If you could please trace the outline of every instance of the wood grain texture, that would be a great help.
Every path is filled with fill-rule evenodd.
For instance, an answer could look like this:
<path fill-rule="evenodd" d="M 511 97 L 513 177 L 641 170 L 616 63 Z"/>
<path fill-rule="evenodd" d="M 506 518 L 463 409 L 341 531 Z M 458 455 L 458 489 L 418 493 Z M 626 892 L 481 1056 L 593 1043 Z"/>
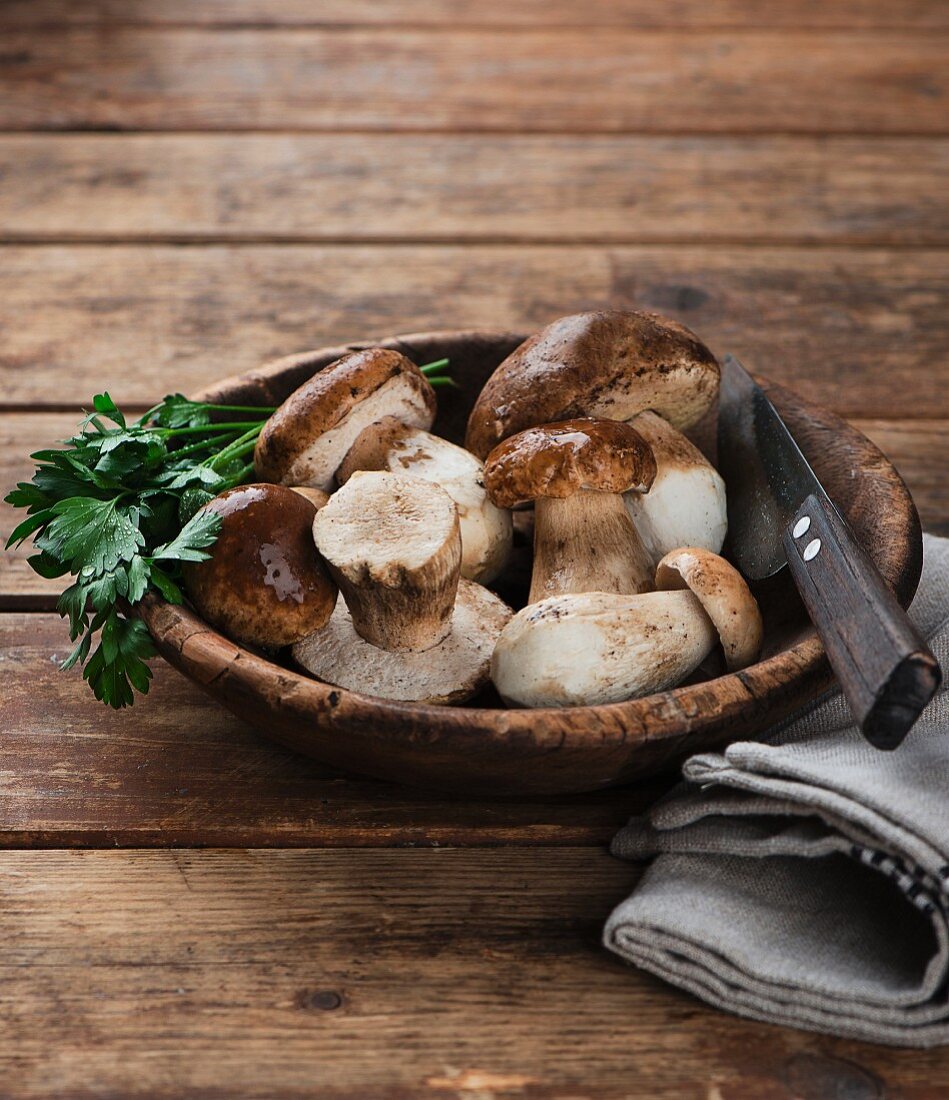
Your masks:
<path fill-rule="evenodd" d="M 635 247 L 407 246 L 50 246 L 5 246 L 0 253 L 0 406 L 80 405 L 105 387 L 121 402 L 146 406 L 165 391 L 193 391 L 229 373 L 253 369 L 266 359 L 311 347 L 427 327 L 538 328 L 565 312 L 606 306 L 648 308 L 677 317 L 700 333 L 718 355 L 730 350 L 752 369 L 793 386 L 802 395 L 850 417 L 949 417 L 949 349 L 944 319 L 949 299 L 946 252 L 831 249 Z"/>
<path fill-rule="evenodd" d="M 941 78 L 949 61 L 949 42 L 941 35 L 892 31 L 862 33 L 857 43 L 850 32 L 685 32 L 591 28 L 584 31 L 437 31 L 354 29 L 275 31 L 106 27 L 102 29 L 50 29 L 39 35 L 17 30 L 5 34 L 0 79 L 0 128 L 13 130 L 70 129 L 317 129 L 632 132 L 731 132 L 946 133 L 948 96 Z"/>
<path fill-rule="evenodd" d="M 0 855 L 5 902 L 0 981 L 0 1072 L 7 1100 L 52 1096 L 81 1100 L 105 1096 L 167 1100 L 323 1096 L 338 1100 L 514 1100 L 684 1100 L 781 1100 L 838 1096 L 932 1100 L 949 1089 L 949 1066 L 944 1051 L 903 1051 L 813 1035 L 727 1017 L 623 964 L 598 944 L 603 920 L 634 883 L 637 870 L 590 849 L 549 851 L 367 852 L 7 852 Z"/>
<path fill-rule="evenodd" d="M 49 847 L 254 846 L 387 847 L 391 846 L 605 844 L 631 813 L 652 801 L 669 784 L 665 779 L 626 790 L 548 800 L 528 799 L 487 804 L 467 798 L 446 798 L 368 780 L 351 778 L 268 743 L 158 659 L 153 664 L 155 676 L 149 696 L 137 700 L 133 712 L 114 712 L 95 702 L 79 674 L 60 672 L 57 666 L 70 648 L 65 624 L 53 614 L 0 614 L 0 696 L 3 700 L 4 724 L 0 747 L 0 848 Z"/>
<path fill-rule="evenodd" d="M 572 0 L 413 0 L 321 0 L 317 6 L 310 0 L 164 0 L 160 4 L 143 0 L 5 0 L 0 7 L 0 24 L 23 26 L 42 24 L 101 24 L 221 26 L 251 24 L 258 26 L 370 25 L 405 24 L 461 27 L 491 25 L 534 27 L 548 25 L 695 28 L 738 27 L 946 28 L 949 24 L 949 13 L 941 0 L 834 0 L 796 0 L 792 5 L 783 0 L 687 0 L 658 4 L 651 0 L 589 0 L 580 6 Z"/>
<path fill-rule="evenodd" d="M 949 243 L 949 208 L 943 183 L 949 171 L 949 140 L 910 138 L 636 137 L 361 135 L 0 135 L 0 240 L 227 240 L 602 241 L 610 243 L 659 241 L 878 243 L 944 245 Z"/>
<path fill-rule="evenodd" d="M 873 421 L 857 420 L 853 423 L 882 449 L 906 481 L 920 514 L 924 529 L 939 534 L 949 534 L 949 424 L 949 420 Z M 0 489 L 3 495 L 18 481 L 29 478 L 32 469 L 29 454 L 71 434 L 76 428 L 78 413 L 11 413 L 0 413 Z M 26 559 L 31 552 L 29 543 L 0 555 L 0 610 L 52 610 L 61 586 L 59 582 L 42 579 L 27 566 Z M 14 509 L 0 501 L 0 536 L 5 537 L 20 518 Z"/>

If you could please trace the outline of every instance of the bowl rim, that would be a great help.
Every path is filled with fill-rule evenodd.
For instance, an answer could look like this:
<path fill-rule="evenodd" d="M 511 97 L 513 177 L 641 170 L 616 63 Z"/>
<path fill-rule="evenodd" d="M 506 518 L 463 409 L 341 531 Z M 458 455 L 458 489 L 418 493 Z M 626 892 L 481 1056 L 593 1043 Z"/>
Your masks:
<path fill-rule="evenodd" d="M 290 720 L 322 718 L 339 728 L 376 721 L 372 740 L 427 741 L 450 735 L 454 743 L 470 739 L 473 752 L 487 735 L 522 742 L 544 751 L 565 746 L 604 748 L 682 738 L 698 727 L 725 725 L 753 703 L 777 722 L 830 685 L 832 679 L 822 645 L 810 625 L 792 645 L 742 671 L 618 703 L 564 708 L 494 708 L 454 705 L 449 707 L 389 700 L 330 685 L 261 657 L 218 633 L 185 605 L 173 605 L 151 592 L 140 604 L 142 617 L 162 654 L 208 691 L 225 678 L 246 698 L 266 695 L 268 705 Z M 882 475 L 885 471 L 909 530 L 902 551 L 876 563 L 903 606 L 908 606 L 919 581 L 923 547 L 917 512 L 903 481 L 878 447 L 840 417 L 764 377 L 757 376 L 779 405 L 782 399 L 831 430 L 854 438 Z M 527 337 L 519 332 L 461 329 L 408 334 L 310 351 L 277 359 L 258 369 L 225 378 L 194 396 L 210 401 L 241 388 L 244 402 L 250 390 L 267 403 L 273 381 L 313 363 L 313 371 L 350 351 L 372 346 L 396 347 L 413 357 L 428 343 L 479 340 L 515 346 Z"/>

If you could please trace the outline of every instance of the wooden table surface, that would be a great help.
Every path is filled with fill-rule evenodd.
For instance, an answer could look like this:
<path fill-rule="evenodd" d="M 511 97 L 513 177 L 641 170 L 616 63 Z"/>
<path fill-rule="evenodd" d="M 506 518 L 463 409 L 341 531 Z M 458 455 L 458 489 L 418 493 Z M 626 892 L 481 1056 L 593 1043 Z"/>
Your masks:
<path fill-rule="evenodd" d="M 914 491 L 926 527 L 949 534 L 949 377 L 946 321 L 949 241 L 949 5 L 942 0 L 281 0 L 2 0 L 0 21 L 0 485 L 27 473 L 27 453 L 70 430 L 78 406 L 104 387 L 131 408 L 302 348 L 426 327 L 533 327 L 568 311 L 609 305 L 650 307 L 683 319 L 711 343 L 852 419 L 890 454 Z M 0 1097 L 154 1097 L 507 1098 L 925 1098 L 949 1095 L 949 1055 L 876 1048 L 734 1019 L 626 967 L 598 946 L 602 922 L 639 873 L 605 854 L 606 839 L 662 785 L 565 799 L 490 803 L 443 798 L 338 775 L 274 748 L 162 666 L 148 699 L 117 715 L 97 705 L 77 676 L 56 671 L 68 640 L 53 607 L 55 586 L 28 572 L 23 551 L 2 559 L 0 587 Z"/>

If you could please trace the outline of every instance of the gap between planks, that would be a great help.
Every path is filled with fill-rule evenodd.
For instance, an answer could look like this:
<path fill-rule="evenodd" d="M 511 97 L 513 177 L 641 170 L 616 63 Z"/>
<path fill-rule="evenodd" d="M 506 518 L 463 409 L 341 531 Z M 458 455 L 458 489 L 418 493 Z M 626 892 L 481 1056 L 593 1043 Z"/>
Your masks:
<path fill-rule="evenodd" d="M 0 268 L 0 327 L 6 332 L 0 359 L 3 402 L 20 407 L 74 401 L 78 407 L 106 387 L 121 404 L 148 404 L 163 392 L 190 392 L 227 374 L 254 369 L 267 359 L 309 348 L 407 331 L 470 328 L 531 331 L 567 312 L 599 308 L 644 308 L 671 315 L 701 334 L 716 353 L 731 351 L 753 368 L 850 417 L 949 417 L 943 316 L 947 285 L 943 251 L 689 247 L 349 246 L 4 246 Z"/>
<path fill-rule="evenodd" d="M 433 0 L 321 0 L 317 13 L 311 0 L 218 0 L 197 4 L 190 0 L 165 0 L 160 4 L 131 4 L 125 0 L 5 0 L 0 19 L 10 25 L 56 27 L 64 24 L 94 26 L 200 26 L 252 30 L 354 26 L 470 28 L 493 27 L 506 31 L 522 27 L 569 27 L 575 31 L 592 26 L 626 28 L 690 27 L 698 30 L 767 28 L 814 29 L 937 29 L 949 27 L 945 4 L 927 0 L 832 0 L 798 0 L 792 5 L 783 0 L 679 0 L 672 4 L 657 4 L 652 0 L 588 0 L 580 6 L 572 0 Z"/>
<path fill-rule="evenodd" d="M 587 849 L 544 851 L 512 848 L 502 851 L 331 852 L 323 851 L 0 852 L 5 930 L 0 944 L 0 1010 L 4 1031 L 0 1065 L 5 1100 L 115 1096 L 170 1100 L 234 1100 L 322 1095 L 335 1100 L 408 1100 L 421 1097 L 641 1100 L 726 1096 L 731 1100 L 780 1100 L 789 1096 L 934 1097 L 949 1088 L 949 1064 L 941 1050 L 900 1050 L 755 1023 L 716 1010 L 621 963 L 599 943 L 605 918 L 636 882 L 636 868 Z"/>
<path fill-rule="evenodd" d="M 0 687 L 4 708 L 4 732 L 0 742 L 0 775 L 5 776 L 0 804 L 0 848 L 292 847 L 363 848 L 470 846 L 597 846 L 605 844 L 632 813 L 643 809 L 669 786 L 669 779 L 649 780 L 634 787 L 552 799 L 535 796 L 489 801 L 408 788 L 339 773 L 269 742 L 160 660 L 153 661 L 154 678 L 148 696 L 137 698 L 132 711 L 113 711 L 96 702 L 78 672 L 62 673 L 57 666 L 70 648 L 66 627 L 57 615 L 0 614 Z"/>
<path fill-rule="evenodd" d="M 148 28 L 70 29 L 44 34 L 8 32 L 0 78 L 0 127 L 18 131 L 114 127 L 161 131 L 182 129 L 215 130 L 279 127 L 397 131 L 424 128 L 454 130 L 633 132 L 739 132 L 946 133 L 944 91 L 937 78 L 946 62 L 946 36 L 930 33 L 868 31 L 858 35 L 836 32 L 687 33 L 587 28 L 584 33 L 528 30 L 518 34 L 472 30 L 446 34 L 371 29 L 259 33 L 195 28 L 177 31 Z"/>

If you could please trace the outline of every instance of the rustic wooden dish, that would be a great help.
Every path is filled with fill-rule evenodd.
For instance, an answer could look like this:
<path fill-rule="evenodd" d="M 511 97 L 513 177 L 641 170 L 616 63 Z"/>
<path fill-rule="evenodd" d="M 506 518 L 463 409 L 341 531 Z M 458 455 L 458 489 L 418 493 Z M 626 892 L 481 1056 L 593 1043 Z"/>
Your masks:
<path fill-rule="evenodd" d="M 770 581 L 758 594 L 767 620 L 763 660 L 747 670 L 626 703 L 561 710 L 512 710 L 486 699 L 483 706 L 444 708 L 392 703 L 325 685 L 237 646 L 204 623 L 189 609 L 149 597 L 141 612 L 164 658 L 242 718 L 276 741 L 333 766 L 414 785 L 492 795 L 580 792 L 626 782 L 679 760 L 685 754 L 755 735 L 827 689 L 832 679 L 823 651 L 792 587 L 783 578 Z M 777 386 L 767 387 L 816 471 L 905 607 L 915 592 L 921 570 L 922 548 L 918 515 L 904 483 L 880 450 L 846 423 Z M 524 338 L 519 333 L 445 332 L 404 336 L 377 342 L 400 350 L 420 364 L 448 356 L 461 391 L 440 391 L 439 433 L 460 442 L 471 403 L 492 370 Z M 280 360 L 261 370 L 223 381 L 200 395 L 205 399 L 237 404 L 277 404 L 315 371 L 358 345 L 325 349 Z"/>

